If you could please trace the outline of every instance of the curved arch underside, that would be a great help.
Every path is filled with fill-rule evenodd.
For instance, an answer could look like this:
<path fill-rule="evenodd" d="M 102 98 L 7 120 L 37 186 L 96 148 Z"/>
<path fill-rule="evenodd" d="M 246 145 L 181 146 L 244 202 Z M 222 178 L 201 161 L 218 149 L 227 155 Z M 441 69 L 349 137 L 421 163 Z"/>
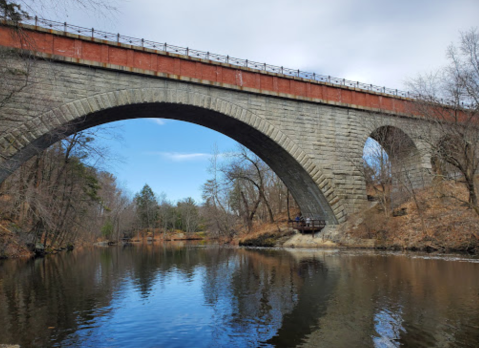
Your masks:
<path fill-rule="evenodd" d="M 385 150 L 389 154 L 392 156 L 399 156 L 401 157 L 409 155 L 416 155 L 418 150 L 416 146 L 413 141 L 408 134 L 401 129 L 395 126 L 382 126 L 377 128 L 371 133 L 370 137 L 377 141 Z"/>
<path fill-rule="evenodd" d="M 422 164 L 421 154 L 413 139 L 403 130 L 396 126 L 386 125 L 377 128 L 371 133 L 370 137 L 377 141 L 383 147 L 390 159 L 392 170 L 393 183 L 396 187 L 394 191 L 398 190 L 397 186 L 401 186 L 413 188 L 421 188 L 426 186 L 428 179 L 425 169 Z"/>
<path fill-rule="evenodd" d="M 325 219 L 328 224 L 335 224 L 345 220 L 345 213 L 340 200 L 336 196 L 329 180 L 325 178 L 321 171 L 297 145 L 263 119 L 248 111 L 220 100 L 208 101 L 209 107 L 195 105 L 173 101 L 145 101 L 142 92 L 138 98 L 132 98 L 131 92 L 125 102 L 111 102 L 111 100 L 121 100 L 118 96 L 91 97 L 89 101 L 74 102 L 79 104 L 72 109 L 72 105 L 63 106 L 42 116 L 42 122 L 48 130 L 13 155 L 10 160 L 9 170 L 1 169 L 0 174 L 0 181 L 6 178 L 10 173 L 35 154 L 51 145 L 64 136 L 95 126 L 115 121 L 138 118 L 159 118 L 174 119 L 198 124 L 222 133 L 241 143 L 255 153 L 270 166 L 288 188 L 299 205 L 304 215 Z M 69 126 L 59 125 L 59 113 L 65 119 L 69 119 Z M 99 100 L 110 100 L 100 105 Z"/>

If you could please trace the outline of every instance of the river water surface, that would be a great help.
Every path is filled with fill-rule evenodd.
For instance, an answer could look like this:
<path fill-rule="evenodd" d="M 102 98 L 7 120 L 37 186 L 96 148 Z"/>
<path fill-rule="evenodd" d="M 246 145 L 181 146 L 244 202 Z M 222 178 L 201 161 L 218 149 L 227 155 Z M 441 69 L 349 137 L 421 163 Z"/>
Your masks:
<path fill-rule="evenodd" d="M 465 255 L 436 256 L 417 254 L 328 250 L 302 250 L 246 249 L 194 244 L 171 243 L 90 249 L 30 260 L 8 260 L 0 262 L 0 344 L 19 344 L 23 347 L 479 347 L 479 259 Z"/>

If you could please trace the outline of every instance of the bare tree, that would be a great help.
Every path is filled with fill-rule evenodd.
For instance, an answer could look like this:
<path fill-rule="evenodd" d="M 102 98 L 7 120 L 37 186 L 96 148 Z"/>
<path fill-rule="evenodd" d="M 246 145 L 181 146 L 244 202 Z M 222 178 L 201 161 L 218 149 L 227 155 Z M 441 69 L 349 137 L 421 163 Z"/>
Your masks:
<path fill-rule="evenodd" d="M 238 151 L 231 154 L 233 161 L 224 167 L 222 170 L 226 178 L 231 182 L 238 180 L 246 182 L 254 186 L 257 192 L 257 200 L 256 198 L 252 210 L 247 206 L 246 199 L 244 195 L 244 191 L 240 191 L 241 197 L 249 214 L 249 220 L 252 222 L 260 201 L 263 201 L 267 209 L 269 219 L 272 224 L 274 221 L 274 215 L 266 194 L 265 182 L 267 178 L 267 175 L 271 170 L 259 157 L 252 153 L 245 146 L 239 146 Z"/>
<path fill-rule="evenodd" d="M 277 214 L 282 212 L 286 209 L 290 219 L 289 209 L 297 206 L 296 202 L 292 199 L 286 187 L 274 172 L 258 157 L 243 146 L 238 146 L 237 151 L 225 153 L 221 157 L 216 148 L 211 160 L 210 173 L 214 176 L 203 185 L 203 198 L 205 202 L 200 211 L 209 231 L 213 231 L 222 235 L 232 235 L 241 230 L 252 230 L 255 222 L 261 223 L 266 221 L 275 222 Z M 223 158 L 220 166 L 218 158 Z"/>
<path fill-rule="evenodd" d="M 195 232 L 197 229 L 199 221 L 198 208 L 196 204 L 195 200 L 189 197 L 182 200 L 177 203 L 177 209 L 178 207 L 182 227 L 184 231 L 188 233 Z"/>
<path fill-rule="evenodd" d="M 70 11 L 75 10 L 79 10 L 83 12 L 103 16 L 116 12 L 115 2 L 116 4 L 116 0 L 44 0 L 17 0 L 13 1 L 9 0 L 0 0 L 0 10 L 3 10 L 5 18 L 12 20 L 20 20 L 19 16 L 24 16 L 28 13 L 32 14 L 36 14 L 40 13 L 49 14 L 55 13 L 66 14 Z"/>
<path fill-rule="evenodd" d="M 420 129 L 422 140 L 428 144 L 431 158 L 436 169 L 436 175 L 444 177 L 444 168 L 448 167 L 460 175 L 468 193 L 468 199 L 464 202 L 479 215 L 478 195 L 475 180 L 479 164 L 479 34 L 476 28 L 460 34 L 462 35 L 458 46 L 452 45 L 448 48 L 447 55 L 449 59 L 449 65 L 443 69 L 434 73 L 420 76 L 409 83 L 409 87 L 417 94 L 417 100 L 413 106 L 413 112 L 422 114 L 432 125 L 426 129 Z"/>
<path fill-rule="evenodd" d="M 217 147 L 215 146 L 208 170 L 212 176 L 203 186 L 203 192 L 202 197 L 205 203 L 203 205 L 201 212 L 203 217 L 207 222 L 208 228 L 211 233 L 221 236 L 226 236 L 230 237 L 236 234 L 235 225 L 235 218 L 229 205 L 228 194 L 228 186 L 222 181 L 219 163 L 220 154 Z"/>
<path fill-rule="evenodd" d="M 357 166 L 365 179 L 367 191 L 374 192 L 374 196 L 378 199 L 383 208 L 384 213 L 388 216 L 391 210 L 391 196 L 392 178 L 390 157 L 384 148 L 380 143 L 385 143 L 387 133 L 384 128 L 380 128 L 375 133 L 375 140 L 371 139 L 366 143 L 361 165 Z"/>

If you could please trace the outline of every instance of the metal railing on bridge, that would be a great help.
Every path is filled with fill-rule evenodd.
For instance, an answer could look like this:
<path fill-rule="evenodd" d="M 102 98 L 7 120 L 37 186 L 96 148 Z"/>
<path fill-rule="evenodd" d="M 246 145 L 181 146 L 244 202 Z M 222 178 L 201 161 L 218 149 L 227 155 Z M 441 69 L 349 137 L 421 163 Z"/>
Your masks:
<path fill-rule="evenodd" d="M 286 76 L 295 77 L 337 85 L 396 96 L 409 98 L 413 95 L 409 92 L 384 87 L 336 77 L 287 68 L 253 61 L 246 59 L 232 57 L 228 55 L 223 55 L 186 48 L 164 43 L 157 42 L 103 31 L 73 25 L 66 22 L 59 22 L 36 17 L 22 19 L 22 23 L 84 36 L 104 40 L 146 48 L 164 52 L 188 56 L 188 57 L 208 60 L 214 62 L 218 62 L 240 67 L 246 67 L 255 70 L 277 74 Z"/>
<path fill-rule="evenodd" d="M 22 19 L 22 23 L 44 28 L 47 28 L 68 33 L 135 46 L 151 49 L 158 51 L 175 54 L 222 63 L 228 64 L 233 66 L 244 67 L 263 72 L 275 73 L 275 74 L 299 78 L 352 88 L 394 96 L 408 98 L 416 98 L 426 100 L 430 99 L 433 104 L 438 102 L 442 105 L 447 105 L 453 107 L 468 108 L 478 104 L 474 102 L 466 103 L 455 100 L 441 99 L 429 96 L 421 96 L 411 92 L 398 90 L 352 80 L 314 73 L 302 71 L 298 69 L 291 69 L 253 61 L 246 59 L 232 57 L 183 47 L 123 35 L 73 25 L 66 22 L 59 22 L 46 19 L 35 16 Z"/>

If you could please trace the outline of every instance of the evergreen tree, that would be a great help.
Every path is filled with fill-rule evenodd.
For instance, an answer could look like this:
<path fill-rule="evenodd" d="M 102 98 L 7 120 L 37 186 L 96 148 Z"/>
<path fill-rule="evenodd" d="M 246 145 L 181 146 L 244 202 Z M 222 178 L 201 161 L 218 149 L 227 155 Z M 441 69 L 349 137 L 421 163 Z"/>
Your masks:
<path fill-rule="evenodd" d="M 149 185 L 145 184 L 141 191 L 135 195 L 135 200 L 137 208 L 137 214 L 142 228 L 147 228 L 154 227 L 155 223 L 158 219 L 158 203 L 154 194 L 152 190 Z"/>

